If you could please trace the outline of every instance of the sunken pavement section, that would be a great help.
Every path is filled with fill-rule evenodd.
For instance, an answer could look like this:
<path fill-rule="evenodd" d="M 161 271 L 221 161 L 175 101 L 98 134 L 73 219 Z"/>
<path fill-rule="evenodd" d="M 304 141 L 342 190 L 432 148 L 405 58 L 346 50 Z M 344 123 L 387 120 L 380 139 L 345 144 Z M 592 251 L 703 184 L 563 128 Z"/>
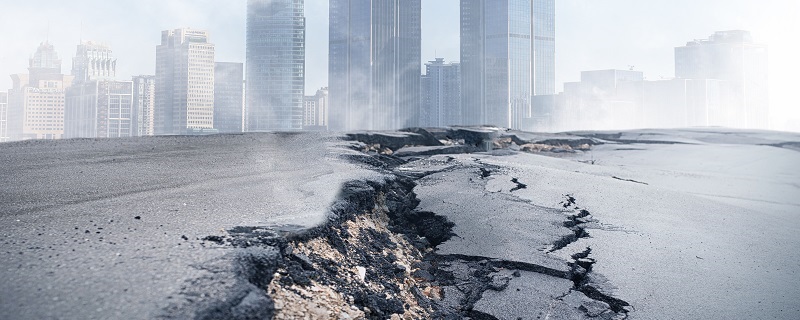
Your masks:
<path fill-rule="evenodd" d="M 233 228 L 224 236 L 209 236 L 202 239 L 211 245 L 240 248 L 235 255 L 235 270 L 223 274 L 236 274 L 237 292 L 224 299 L 188 299 L 165 310 L 164 318 L 233 319 L 295 319 L 302 318 L 329 319 L 625 319 L 632 308 L 628 303 L 613 296 L 613 287 L 600 275 L 592 272 L 591 247 L 564 260 L 552 254 L 581 238 L 590 236 L 584 226 L 594 222 L 590 212 L 579 207 L 579 200 L 565 193 L 562 206 L 557 208 L 542 207 L 514 196 L 513 192 L 527 187 L 522 181 L 512 178 L 506 191 L 487 191 L 487 184 L 494 174 L 509 174 L 509 169 L 482 163 L 469 154 L 481 153 L 502 155 L 509 152 L 544 152 L 554 155 L 588 149 L 602 141 L 590 138 L 563 136 L 535 136 L 489 128 L 453 128 L 438 130 L 411 129 L 398 132 L 348 133 L 346 147 L 358 152 L 341 155 L 349 160 L 379 173 L 384 178 L 370 181 L 352 181 L 345 184 L 325 223 L 309 230 L 287 226 Z M 220 279 L 202 279 L 182 292 L 184 296 L 199 297 L 191 288 L 220 284 Z"/>

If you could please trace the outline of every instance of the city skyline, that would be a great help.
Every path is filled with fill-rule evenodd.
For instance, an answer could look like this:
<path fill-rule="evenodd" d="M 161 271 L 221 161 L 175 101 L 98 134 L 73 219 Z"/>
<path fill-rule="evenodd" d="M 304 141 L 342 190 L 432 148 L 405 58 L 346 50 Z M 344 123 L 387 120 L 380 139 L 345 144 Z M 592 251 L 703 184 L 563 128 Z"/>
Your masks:
<path fill-rule="evenodd" d="M 789 41 L 779 41 L 798 31 L 799 4 L 775 0 L 755 4 L 744 1 L 727 1 L 715 0 L 696 3 L 689 1 L 654 1 L 643 3 L 633 1 L 615 0 L 599 3 L 590 1 L 566 0 L 557 2 L 556 91 L 561 91 L 563 83 L 579 79 L 581 70 L 626 69 L 631 66 L 642 71 L 648 79 L 670 78 L 673 70 L 672 48 L 684 45 L 688 39 L 701 39 L 715 31 L 742 29 L 752 31 L 755 39 L 770 46 L 770 98 L 774 112 L 772 120 L 800 118 L 790 79 L 800 69 L 795 58 L 800 50 Z M 157 31 L 183 26 L 209 30 L 218 48 L 218 61 L 244 62 L 245 18 L 245 0 L 222 4 L 211 1 L 171 1 L 167 3 L 145 0 L 134 4 L 87 1 L 71 5 L 56 1 L 43 0 L 9 5 L 6 9 L 17 13 L 1 23 L 7 30 L 25 19 L 39 22 L 7 37 L 9 45 L 0 49 L 0 74 L 0 89 L 10 88 L 9 74 L 22 73 L 33 48 L 49 38 L 65 61 L 70 61 L 72 49 L 81 39 L 111 44 L 121 62 L 118 68 L 118 78 L 124 79 L 132 75 L 154 73 L 155 58 L 150 52 L 158 42 Z M 422 0 L 423 39 L 421 64 L 440 56 L 447 61 L 458 61 L 458 0 Z M 306 94 L 327 85 L 327 1 L 306 0 L 308 46 Z M 601 17 L 613 15 L 616 21 L 609 23 Z M 96 19 L 88 19 L 96 14 L 103 9 L 105 14 Z M 209 12 L 214 12 L 214 19 L 209 19 Z M 782 123 L 775 123 L 780 130 Z"/>

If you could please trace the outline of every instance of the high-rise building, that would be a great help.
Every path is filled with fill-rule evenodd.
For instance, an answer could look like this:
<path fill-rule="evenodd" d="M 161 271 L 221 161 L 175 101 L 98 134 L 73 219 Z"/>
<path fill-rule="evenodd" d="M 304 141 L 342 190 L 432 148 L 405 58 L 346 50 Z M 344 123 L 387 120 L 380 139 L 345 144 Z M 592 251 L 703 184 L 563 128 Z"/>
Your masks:
<path fill-rule="evenodd" d="M 110 79 L 114 79 L 116 75 L 116 60 L 110 47 L 103 44 L 94 43 L 90 41 L 84 42 L 78 45 L 76 55 L 73 59 L 72 74 L 75 78 L 74 83 L 83 83 L 93 80 Z"/>
<path fill-rule="evenodd" d="M 214 128 L 221 133 L 234 133 L 243 131 L 243 98 L 242 94 L 243 88 L 243 63 L 215 62 L 214 107 Z"/>
<path fill-rule="evenodd" d="M 99 80 L 91 80 L 86 82 L 74 84 L 66 90 L 64 122 L 64 138 L 106 138 L 129 137 L 136 135 L 133 107 L 133 81 Z"/>
<path fill-rule="evenodd" d="M 214 118 L 214 73 L 215 51 L 214 44 L 209 42 L 209 35 L 206 31 L 191 29 L 177 29 L 163 31 L 160 45 L 156 48 L 155 117 L 155 135 L 185 134 L 209 131 L 213 131 Z"/>
<path fill-rule="evenodd" d="M 527 120 L 532 117 L 532 95 L 545 95 L 554 93 L 555 87 L 554 70 L 555 0 L 501 0 L 497 1 L 477 0 L 461 0 L 461 51 L 463 124 L 483 124 L 522 129 Z"/>
<path fill-rule="evenodd" d="M 533 10 L 532 16 L 533 18 L 532 27 L 533 43 L 532 47 L 533 51 L 533 87 L 532 92 L 534 96 L 541 95 L 554 95 L 556 92 L 555 69 L 555 33 L 556 29 L 555 18 L 555 0 L 532 0 Z M 548 99 L 544 99 L 545 104 L 549 104 Z M 547 110 L 547 106 L 540 109 Z M 538 117 L 535 113 L 533 116 Z"/>
<path fill-rule="evenodd" d="M 716 32 L 707 39 L 688 42 L 686 46 L 675 48 L 675 67 L 676 77 L 680 79 L 703 79 L 722 80 L 730 82 L 733 87 L 734 100 L 722 109 L 718 117 L 710 119 L 712 125 L 751 128 L 767 128 L 769 110 L 768 85 L 767 46 L 755 43 L 749 31 L 734 30 Z"/>
<path fill-rule="evenodd" d="M 421 77 L 421 89 L 420 122 L 420 127 L 441 127 L 461 124 L 461 94 L 460 87 L 461 83 L 460 68 L 460 64 L 456 63 L 445 63 L 443 58 L 435 58 L 437 59 L 426 64 L 426 74 Z"/>
<path fill-rule="evenodd" d="M 247 0 L 247 7 L 246 92 L 246 130 L 251 131 L 302 130 L 303 112 L 303 100 L 305 87 L 305 21 L 303 0 Z"/>
<path fill-rule="evenodd" d="M 329 101 L 329 95 L 328 88 L 321 88 L 312 96 L 305 96 L 304 101 L 304 113 L 303 130 L 327 130 L 329 117 L 328 109 Z"/>
<path fill-rule="evenodd" d="M 8 124 L 7 120 L 8 112 L 7 114 L 8 106 L 8 92 L 0 92 L 0 142 L 6 142 L 10 141 L 10 137 L 8 135 Z"/>
<path fill-rule="evenodd" d="M 70 86 L 73 77 L 61 74 L 61 61 L 53 46 L 47 42 L 43 42 L 38 48 L 36 52 L 30 60 L 29 69 L 29 74 L 17 74 L 11 75 L 13 84 L 9 94 L 9 103 L 7 112 L 8 122 L 7 132 L 11 140 L 36 139 L 61 139 L 64 132 L 64 108 L 65 88 Z"/>
<path fill-rule="evenodd" d="M 65 93 L 64 134 L 65 138 L 109 138 L 134 136 L 135 118 L 132 100 L 132 81 L 114 81 L 116 73 L 116 60 L 110 47 L 92 42 L 85 42 L 78 45 L 76 55 L 73 61 L 72 74 L 74 78 L 71 86 L 67 88 Z"/>
<path fill-rule="evenodd" d="M 358 129 L 381 130 L 417 126 L 419 122 L 419 115 L 421 60 L 421 0 L 331 0 L 329 8 L 329 58 L 330 124 L 331 130 L 351 130 Z"/>
<path fill-rule="evenodd" d="M 133 124 L 135 136 L 150 136 L 154 135 L 155 92 L 155 76 L 151 75 L 141 75 L 132 77 L 133 87 L 133 110 L 132 114 L 134 118 Z"/>

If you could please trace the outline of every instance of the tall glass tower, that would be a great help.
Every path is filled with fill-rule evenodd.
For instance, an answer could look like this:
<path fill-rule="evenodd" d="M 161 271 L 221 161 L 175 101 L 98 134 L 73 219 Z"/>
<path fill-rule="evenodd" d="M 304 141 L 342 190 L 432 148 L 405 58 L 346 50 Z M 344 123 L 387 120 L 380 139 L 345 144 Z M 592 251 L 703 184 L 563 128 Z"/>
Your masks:
<path fill-rule="evenodd" d="M 533 95 L 551 95 L 556 94 L 555 81 L 555 0 L 533 0 L 532 27 L 533 25 L 533 57 L 534 61 L 533 78 Z"/>
<path fill-rule="evenodd" d="M 554 66 L 554 0 L 501 0 L 497 1 L 475 0 L 461 0 L 461 56 L 462 78 L 462 107 L 463 125 L 491 125 L 521 129 L 532 116 L 532 96 L 540 94 L 551 94 L 555 91 Z"/>
<path fill-rule="evenodd" d="M 419 113 L 421 61 L 421 0 L 330 0 L 329 72 L 330 126 L 331 130 L 350 130 L 361 129 L 378 130 L 394 129 L 419 125 Z"/>
<path fill-rule="evenodd" d="M 305 75 L 305 21 L 303 0 L 247 0 L 246 67 L 246 131 L 302 130 Z"/>

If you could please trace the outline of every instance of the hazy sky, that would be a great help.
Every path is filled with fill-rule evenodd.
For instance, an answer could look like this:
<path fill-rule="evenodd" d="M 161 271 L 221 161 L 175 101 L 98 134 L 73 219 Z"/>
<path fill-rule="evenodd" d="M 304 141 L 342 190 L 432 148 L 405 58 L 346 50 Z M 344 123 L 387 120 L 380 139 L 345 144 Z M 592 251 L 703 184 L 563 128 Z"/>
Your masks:
<path fill-rule="evenodd" d="M 741 29 L 752 31 L 756 41 L 769 45 L 771 101 L 773 119 L 780 129 L 787 119 L 800 119 L 800 99 L 793 98 L 800 87 L 796 79 L 800 72 L 800 0 L 556 0 L 557 24 L 557 89 L 566 81 L 577 81 L 582 70 L 634 68 L 643 71 L 648 79 L 670 78 L 674 75 L 673 48 L 693 39 L 706 38 L 715 31 Z M 0 91 L 11 87 L 10 74 L 27 72 L 28 59 L 35 51 L 39 43 L 49 38 L 63 60 L 63 73 L 69 73 L 76 46 L 81 39 L 110 44 L 118 60 L 118 78 L 123 79 L 136 74 L 155 74 L 155 47 L 160 41 L 160 30 L 188 27 L 210 30 L 218 61 L 245 62 L 245 0 L 146 0 L 128 1 L 106 0 L 7 0 L 2 6 L 0 53 Z M 439 56 L 449 61 L 459 61 L 459 0 L 423 0 L 423 62 Z M 306 91 L 310 93 L 327 84 L 328 0 L 305 0 L 307 23 L 307 78 Z"/>

